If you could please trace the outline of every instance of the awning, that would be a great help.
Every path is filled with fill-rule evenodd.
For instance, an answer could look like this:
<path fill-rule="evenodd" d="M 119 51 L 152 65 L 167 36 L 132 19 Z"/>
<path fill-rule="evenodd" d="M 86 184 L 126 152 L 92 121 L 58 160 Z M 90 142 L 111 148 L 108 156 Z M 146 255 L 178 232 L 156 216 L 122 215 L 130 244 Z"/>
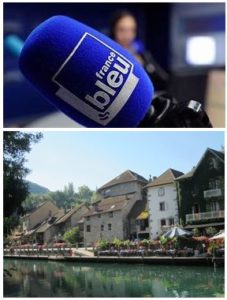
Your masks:
<path fill-rule="evenodd" d="M 220 222 L 222 223 L 211 223 L 203 224 L 191 225 L 187 225 L 183 228 L 201 228 L 215 226 L 224 226 L 224 222 Z"/>
<path fill-rule="evenodd" d="M 223 239 L 225 238 L 225 232 L 223 231 L 224 232 L 220 232 L 214 236 L 210 238 L 210 240 Z"/>
<path fill-rule="evenodd" d="M 207 236 L 199 236 L 197 237 L 193 237 L 193 239 L 201 242 L 206 241 L 209 239 Z"/>
<path fill-rule="evenodd" d="M 143 220 L 148 218 L 149 216 L 149 215 L 148 211 L 142 211 L 136 219 L 139 220 Z"/>

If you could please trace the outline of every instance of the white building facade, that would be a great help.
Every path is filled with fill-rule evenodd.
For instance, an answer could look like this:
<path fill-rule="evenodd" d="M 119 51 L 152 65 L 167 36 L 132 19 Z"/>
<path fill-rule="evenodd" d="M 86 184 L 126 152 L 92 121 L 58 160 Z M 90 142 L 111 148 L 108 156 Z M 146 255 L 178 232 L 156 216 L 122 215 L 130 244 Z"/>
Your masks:
<path fill-rule="evenodd" d="M 155 239 L 166 231 L 173 226 L 178 224 L 179 219 L 177 197 L 177 192 L 174 180 L 178 177 L 184 173 L 171 169 L 169 169 L 154 180 L 148 183 L 145 187 L 147 191 L 147 198 L 149 214 L 150 239 Z"/>

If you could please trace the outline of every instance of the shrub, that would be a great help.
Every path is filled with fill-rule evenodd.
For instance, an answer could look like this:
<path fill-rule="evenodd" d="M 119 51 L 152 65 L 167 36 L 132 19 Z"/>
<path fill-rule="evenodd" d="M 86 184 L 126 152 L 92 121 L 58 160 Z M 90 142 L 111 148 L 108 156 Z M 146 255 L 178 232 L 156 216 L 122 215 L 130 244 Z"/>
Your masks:
<path fill-rule="evenodd" d="M 102 250 L 106 250 L 109 246 L 109 242 L 106 240 L 100 240 L 99 242 L 98 240 L 97 247 L 98 249 Z"/>
<path fill-rule="evenodd" d="M 75 244 L 78 243 L 80 238 L 79 233 L 79 228 L 77 227 L 73 227 L 73 228 L 65 232 L 64 236 L 63 237 L 64 241 L 65 241 L 71 244 Z"/>
<path fill-rule="evenodd" d="M 149 247 L 150 243 L 151 242 L 147 239 L 145 239 L 141 241 L 141 245 L 147 248 Z"/>
<path fill-rule="evenodd" d="M 200 232 L 198 228 L 195 228 L 191 231 L 193 231 L 193 236 L 197 237 L 200 236 Z"/>
<path fill-rule="evenodd" d="M 210 227 L 206 228 L 206 234 L 209 236 L 214 236 L 217 232 L 217 230 L 213 227 Z"/>
<path fill-rule="evenodd" d="M 219 247 L 215 242 L 212 242 L 209 246 L 207 251 L 209 255 L 211 255 L 215 256 L 216 249 L 220 248 Z"/>
<path fill-rule="evenodd" d="M 163 236 L 160 237 L 160 242 L 162 246 L 164 246 L 168 243 L 168 239 Z"/>
<path fill-rule="evenodd" d="M 121 239 L 115 238 L 114 239 L 112 243 L 114 247 L 118 249 L 123 245 L 123 241 L 119 240 Z"/>
<path fill-rule="evenodd" d="M 125 240 L 123 243 L 124 247 L 128 248 L 129 247 L 131 243 L 130 240 Z"/>

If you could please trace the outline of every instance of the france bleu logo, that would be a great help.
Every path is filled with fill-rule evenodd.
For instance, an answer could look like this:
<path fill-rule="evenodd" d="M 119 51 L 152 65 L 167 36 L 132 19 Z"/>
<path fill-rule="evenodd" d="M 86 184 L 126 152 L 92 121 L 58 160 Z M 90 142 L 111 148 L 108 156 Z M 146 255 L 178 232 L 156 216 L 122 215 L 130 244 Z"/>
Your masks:
<path fill-rule="evenodd" d="M 133 73 L 134 66 L 129 60 L 99 39 L 88 33 L 85 33 L 53 77 L 52 81 L 58 85 L 58 89 L 56 95 L 75 109 L 99 124 L 105 126 L 115 117 L 127 102 L 140 80 Z"/>

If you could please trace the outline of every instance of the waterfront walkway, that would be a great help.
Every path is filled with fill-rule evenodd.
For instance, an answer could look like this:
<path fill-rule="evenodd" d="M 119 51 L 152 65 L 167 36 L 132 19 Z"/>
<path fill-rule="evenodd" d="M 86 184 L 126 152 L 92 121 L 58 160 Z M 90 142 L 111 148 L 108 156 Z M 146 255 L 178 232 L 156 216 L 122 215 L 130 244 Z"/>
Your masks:
<path fill-rule="evenodd" d="M 72 250 L 76 255 L 90 257 L 94 257 L 94 253 L 91 248 L 91 251 L 87 250 L 89 249 L 82 248 L 72 248 Z"/>
<path fill-rule="evenodd" d="M 224 257 L 119 257 L 117 256 L 113 257 L 98 256 L 100 257 L 94 256 L 64 256 L 52 255 L 48 256 L 42 255 L 13 255 L 7 254 L 9 255 L 4 255 L 4 258 L 11 259 L 27 259 L 46 260 L 57 261 L 80 262 L 84 262 L 91 263 L 89 262 L 100 263 L 122 263 L 139 264 L 162 265 L 189 265 L 187 266 L 195 265 L 202 266 L 200 265 L 207 266 L 224 266 Z"/>

